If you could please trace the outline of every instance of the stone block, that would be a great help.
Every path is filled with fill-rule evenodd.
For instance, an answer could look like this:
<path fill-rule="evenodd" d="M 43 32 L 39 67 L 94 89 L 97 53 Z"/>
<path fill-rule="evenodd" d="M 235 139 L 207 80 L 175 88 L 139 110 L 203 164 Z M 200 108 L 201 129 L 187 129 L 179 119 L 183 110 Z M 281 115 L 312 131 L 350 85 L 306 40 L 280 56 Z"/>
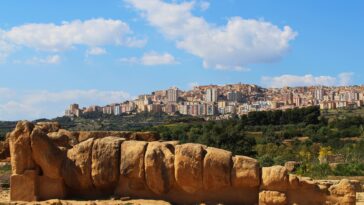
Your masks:
<path fill-rule="evenodd" d="M 59 199 L 65 198 L 66 196 L 66 190 L 63 179 L 53 179 L 46 176 L 39 176 L 38 179 L 39 189 L 39 193 L 38 195 L 40 200 Z"/>
<path fill-rule="evenodd" d="M 37 172 L 34 170 L 27 170 L 22 174 L 15 174 L 11 176 L 10 183 L 11 190 L 10 193 L 10 200 L 13 201 L 25 201 L 29 202 L 31 201 L 35 201 L 38 199 L 37 194 Z"/>

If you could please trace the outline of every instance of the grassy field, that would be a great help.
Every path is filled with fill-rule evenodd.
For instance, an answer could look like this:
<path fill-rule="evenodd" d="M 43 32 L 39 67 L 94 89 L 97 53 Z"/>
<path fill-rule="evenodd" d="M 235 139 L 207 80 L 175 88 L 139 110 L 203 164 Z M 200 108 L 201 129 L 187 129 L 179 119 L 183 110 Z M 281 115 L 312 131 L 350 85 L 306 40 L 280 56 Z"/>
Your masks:
<path fill-rule="evenodd" d="M 330 119 L 337 118 L 351 117 L 355 116 L 359 116 L 364 117 L 364 107 L 362 107 L 358 109 L 349 110 L 351 109 L 341 109 L 329 110 L 325 110 L 321 111 L 322 116 L 326 117 Z"/>

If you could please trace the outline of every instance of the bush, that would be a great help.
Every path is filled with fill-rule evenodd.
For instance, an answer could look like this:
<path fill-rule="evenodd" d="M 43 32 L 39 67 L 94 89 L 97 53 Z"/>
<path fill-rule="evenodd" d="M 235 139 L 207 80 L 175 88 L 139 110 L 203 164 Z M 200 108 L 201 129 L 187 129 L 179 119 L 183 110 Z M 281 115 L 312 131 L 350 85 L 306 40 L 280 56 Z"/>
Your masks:
<path fill-rule="evenodd" d="M 364 175 L 364 164 L 358 163 L 348 163 L 346 164 L 341 164 L 337 165 L 337 166 L 334 170 L 334 174 L 337 176 L 360 176 Z"/>

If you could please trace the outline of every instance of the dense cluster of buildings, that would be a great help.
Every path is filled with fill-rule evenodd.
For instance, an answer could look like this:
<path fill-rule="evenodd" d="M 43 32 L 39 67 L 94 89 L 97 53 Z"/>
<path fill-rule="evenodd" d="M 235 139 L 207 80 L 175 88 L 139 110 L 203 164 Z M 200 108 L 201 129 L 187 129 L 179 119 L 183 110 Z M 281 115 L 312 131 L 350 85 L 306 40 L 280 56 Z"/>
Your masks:
<path fill-rule="evenodd" d="M 184 115 L 201 116 L 217 116 L 222 118 L 227 117 L 233 114 L 243 115 L 253 111 L 281 110 L 290 109 L 297 107 L 318 106 L 322 109 L 351 108 L 354 109 L 362 106 L 364 101 L 364 86 L 350 86 L 332 87 L 320 86 L 298 87 L 270 88 L 269 89 L 250 84 L 231 84 L 220 86 L 216 85 L 196 86 L 191 90 L 183 91 L 173 86 L 167 90 L 154 91 L 151 94 L 141 95 L 136 99 L 120 103 L 116 103 L 104 106 L 91 106 L 87 108 L 81 108 L 76 104 L 72 104 L 65 112 L 65 116 L 78 116 L 82 113 L 93 112 L 97 111 L 112 115 L 130 114 L 140 112 L 164 112 L 170 114 L 174 114 L 179 113 Z"/>

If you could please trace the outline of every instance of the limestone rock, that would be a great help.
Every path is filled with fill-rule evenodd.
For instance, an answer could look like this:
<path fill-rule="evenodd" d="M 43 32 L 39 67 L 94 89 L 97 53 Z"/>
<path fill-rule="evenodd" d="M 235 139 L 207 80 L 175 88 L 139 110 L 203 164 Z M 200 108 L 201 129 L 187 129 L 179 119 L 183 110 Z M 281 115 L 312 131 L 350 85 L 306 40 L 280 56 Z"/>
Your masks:
<path fill-rule="evenodd" d="M 35 162 L 40 166 L 42 170 L 44 175 L 54 179 L 61 178 L 61 168 L 62 164 L 65 159 L 63 152 L 54 144 L 42 130 L 35 128 L 31 135 L 31 140 L 32 156 Z"/>
<path fill-rule="evenodd" d="M 53 179 L 46 176 L 39 176 L 38 179 L 38 184 L 39 182 L 38 188 L 38 192 L 39 200 L 56 199 L 61 199 L 66 197 L 66 189 L 64 184 L 63 179 Z"/>
<path fill-rule="evenodd" d="M 329 191 L 332 196 L 336 196 L 338 198 L 339 204 L 351 205 L 352 204 L 354 205 L 356 200 L 356 194 L 355 187 L 351 184 L 349 180 L 345 179 L 342 179 L 338 184 L 334 185 L 329 188 Z"/>
<path fill-rule="evenodd" d="M 274 191 L 263 191 L 259 193 L 259 205 L 284 205 L 288 204 L 287 198 L 285 194 L 280 192 Z"/>
<path fill-rule="evenodd" d="M 35 127 L 40 129 L 44 132 L 46 133 L 51 132 L 57 132 L 61 127 L 59 123 L 57 122 L 37 122 L 35 126 Z"/>
<path fill-rule="evenodd" d="M 147 147 L 145 155 L 145 172 L 146 182 L 150 190 L 157 194 L 162 194 L 166 193 L 170 190 L 174 183 L 174 156 L 173 151 L 169 145 L 159 142 L 150 142 Z"/>
<path fill-rule="evenodd" d="M 12 169 L 12 173 L 15 174 L 23 174 L 25 170 L 30 169 L 34 169 L 36 165 L 35 164 L 33 158 L 32 160 L 32 155 L 30 135 L 34 127 L 35 126 L 31 123 L 26 121 L 19 121 L 17 124 L 16 128 L 10 133 L 9 140 Z"/>
<path fill-rule="evenodd" d="M 203 176 L 203 184 L 205 190 L 214 190 L 214 191 L 228 187 L 231 185 L 230 180 L 231 171 L 232 163 L 232 156 L 231 152 L 216 148 L 208 147 L 206 150 L 207 152 L 204 159 Z"/>
<path fill-rule="evenodd" d="M 299 188 L 300 182 L 300 180 L 298 176 L 291 174 L 289 174 L 289 186 L 291 189 L 295 189 Z"/>
<path fill-rule="evenodd" d="M 71 149 L 67 150 L 67 158 L 65 162 L 62 167 L 62 175 L 64 180 L 67 186 L 76 194 L 83 194 L 83 190 L 86 192 L 93 189 L 91 174 L 91 155 L 94 139 L 90 139 L 76 145 Z"/>
<path fill-rule="evenodd" d="M 36 171 L 32 170 L 28 170 L 21 174 L 14 174 L 11 176 L 10 185 L 11 189 L 10 194 L 10 200 L 13 201 L 25 201 L 29 202 L 31 201 L 35 201 L 38 199 L 36 189 L 37 191 L 37 175 Z"/>
<path fill-rule="evenodd" d="M 140 189 L 144 188 L 145 180 L 144 161 L 145 153 L 147 145 L 147 142 L 139 141 L 126 141 L 121 144 L 120 165 L 120 174 L 125 177 L 129 179 L 130 179 L 129 188 L 134 189 Z"/>
<path fill-rule="evenodd" d="M 294 161 L 287 161 L 284 165 L 288 172 L 294 172 L 301 164 L 301 163 Z"/>
<path fill-rule="evenodd" d="M 58 132 L 52 132 L 48 133 L 48 137 L 58 146 L 61 147 L 70 148 L 77 144 L 78 144 L 77 133 L 62 129 L 59 129 Z"/>
<path fill-rule="evenodd" d="M 151 142 L 152 141 L 156 141 L 160 139 L 159 135 L 157 133 L 151 132 L 137 132 L 133 133 L 130 137 L 130 139 L 134 140 L 145 141 Z"/>
<path fill-rule="evenodd" d="M 231 178 L 232 186 L 235 187 L 239 188 L 248 187 L 258 187 L 260 184 L 260 169 L 258 161 L 252 158 L 243 156 L 236 156 L 234 157 L 233 158 L 233 165 L 231 173 Z"/>
<path fill-rule="evenodd" d="M 262 170 L 262 187 L 264 190 L 279 191 L 283 191 L 287 190 L 289 181 L 289 177 L 287 173 L 287 169 L 285 167 L 281 166 L 274 166 L 270 167 L 263 167 Z"/>
<path fill-rule="evenodd" d="M 105 138 L 95 139 L 92 150 L 92 169 L 91 174 L 94 186 L 98 189 L 103 190 L 113 190 L 117 183 L 119 178 L 120 150 L 120 144 L 124 141 L 120 138 L 114 137 L 103 137 Z"/>
<path fill-rule="evenodd" d="M 177 145 L 175 148 L 175 160 L 174 164 L 175 168 L 175 178 L 177 183 L 182 189 L 188 193 L 194 193 L 199 190 L 203 188 L 203 161 L 205 153 L 204 146 L 197 144 L 184 144 L 182 145 Z"/>
<path fill-rule="evenodd" d="M 4 141 L 0 141 L 0 159 L 6 159 L 10 157 L 10 153 L 9 144 L 10 133 L 7 133 L 5 137 L 5 140 Z"/>

